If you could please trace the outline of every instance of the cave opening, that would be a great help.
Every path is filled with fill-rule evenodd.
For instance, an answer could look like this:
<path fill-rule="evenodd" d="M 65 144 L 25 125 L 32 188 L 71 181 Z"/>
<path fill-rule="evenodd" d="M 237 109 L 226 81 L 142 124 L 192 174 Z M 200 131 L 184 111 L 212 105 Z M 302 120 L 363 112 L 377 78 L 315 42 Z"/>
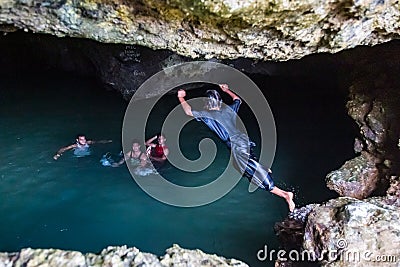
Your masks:
<path fill-rule="evenodd" d="M 121 126 L 127 102 L 122 95 L 129 94 L 150 74 L 183 58 L 168 51 L 157 51 L 133 46 L 102 44 L 91 41 L 17 32 L 1 36 L 0 43 L 3 53 L 0 60 L 2 141 L 9 146 L 1 150 L 6 159 L 1 171 L 1 209 L 2 225 L 0 234 L 4 239 L 0 247 L 0 251 L 14 251 L 26 247 L 51 247 L 96 252 L 110 244 L 138 246 L 142 250 L 160 254 L 174 242 L 189 248 L 199 248 L 207 252 L 240 259 L 254 266 L 265 266 L 265 262 L 258 261 L 255 254 L 268 242 L 271 247 L 278 247 L 273 228 L 274 223 L 287 214 L 285 204 L 260 190 L 248 195 L 247 181 L 241 181 L 233 191 L 215 204 L 190 210 L 174 208 L 158 203 L 149 197 L 136 186 L 125 168 L 110 169 L 100 166 L 99 159 L 105 151 L 120 151 Z M 246 60 L 226 61 L 248 75 L 262 90 L 272 110 L 275 119 L 277 135 L 277 151 L 272 169 L 278 186 L 294 190 L 299 205 L 322 201 L 338 196 L 325 186 L 325 175 L 354 156 L 353 142 L 360 129 L 346 113 L 347 83 L 339 64 L 332 59 L 336 55 L 315 55 L 299 60 L 280 63 L 257 63 Z M 51 156 L 61 146 L 73 142 L 75 133 L 82 131 L 96 139 L 111 138 L 115 142 L 93 148 L 93 157 L 80 160 L 66 156 L 56 163 Z M 247 119 L 251 137 L 258 141 L 256 122 L 247 106 L 243 105 L 240 116 Z M 155 113 L 164 114 L 178 102 L 172 93 L 163 97 Z M 194 124 L 189 129 L 189 134 L 214 138 L 201 126 Z M 161 115 L 150 128 L 149 135 L 156 132 L 163 119 Z"/>

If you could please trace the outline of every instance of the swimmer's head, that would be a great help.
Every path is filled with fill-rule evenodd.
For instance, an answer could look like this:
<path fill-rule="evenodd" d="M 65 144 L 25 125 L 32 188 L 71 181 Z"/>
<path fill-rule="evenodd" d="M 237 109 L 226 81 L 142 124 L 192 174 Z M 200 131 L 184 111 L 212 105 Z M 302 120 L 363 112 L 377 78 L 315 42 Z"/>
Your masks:
<path fill-rule="evenodd" d="M 78 134 L 76 137 L 76 142 L 80 144 L 81 145 L 85 145 L 87 143 L 86 136 L 83 134 Z"/>
<path fill-rule="evenodd" d="M 222 100 L 220 94 L 215 90 L 208 90 L 206 93 L 207 98 L 205 108 L 209 110 L 220 109 L 222 104 Z"/>
<path fill-rule="evenodd" d="M 166 142 L 166 138 L 164 134 L 159 133 L 159 134 L 156 135 L 158 136 L 157 140 L 160 145 L 162 145 Z"/>
<path fill-rule="evenodd" d="M 133 151 L 137 151 L 140 150 L 140 141 L 138 139 L 134 139 L 133 141 L 132 139 L 132 149 Z"/>

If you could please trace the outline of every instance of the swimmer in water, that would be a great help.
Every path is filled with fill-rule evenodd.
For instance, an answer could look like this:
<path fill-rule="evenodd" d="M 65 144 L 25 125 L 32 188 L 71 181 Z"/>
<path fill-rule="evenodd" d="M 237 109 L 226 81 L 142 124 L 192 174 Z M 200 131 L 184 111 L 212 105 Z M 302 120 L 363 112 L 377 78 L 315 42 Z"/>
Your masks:
<path fill-rule="evenodd" d="M 191 106 L 185 101 L 186 92 L 183 89 L 179 90 L 177 96 L 185 113 L 189 116 L 194 117 L 197 121 L 201 121 L 207 125 L 213 132 L 217 134 L 220 139 L 224 141 L 231 150 L 236 166 L 242 174 L 248 178 L 250 182 L 265 190 L 285 199 L 288 205 L 290 212 L 294 211 L 295 205 L 293 198 L 293 193 L 285 191 L 275 186 L 269 169 L 262 166 L 252 152 L 251 148 L 256 145 L 248 139 L 249 137 L 236 128 L 237 113 L 242 102 L 240 98 L 230 90 L 227 84 L 220 84 L 220 89 L 232 98 L 233 102 L 230 106 L 222 107 L 222 100 L 219 94 L 216 90 L 208 90 L 206 94 L 207 98 L 206 106 L 205 110 L 199 111 L 192 110 Z"/>
<path fill-rule="evenodd" d="M 136 139 L 132 141 L 132 147 L 131 151 L 127 152 L 124 156 L 119 162 L 111 164 L 112 167 L 117 167 L 126 162 L 133 168 L 130 169 L 133 174 L 139 176 L 146 176 L 152 174 L 156 174 L 157 172 L 156 170 L 151 163 L 146 153 L 142 152 L 141 149 L 140 142 Z"/>
<path fill-rule="evenodd" d="M 167 140 L 164 135 L 160 134 L 159 134 L 155 136 L 146 141 L 146 146 L 148 146 L 147 152 L 150 159 L 153 163 L 163 164 L 166 160 L 169 153 L 169 150 L 166 144 L 166 140 Z M 155 144 L 154 142 L 157 138 L 157 143 Z"/>
<path fill-rule="evenodd" d="M 74 155 L 77 157 L 81 157 L 85 156 L 90 155 L 90 145 L 97 143 L 103 144 L 112 142 L 112 140 L 102 140 L 96 141 L 90 140 L 86 140 L 86 136 L 83 134 L 78 134 L 76 138 L 76 143 L 65 147 L 60 148 L 56 154 L 53 157 L 54 160 L 58 160 L 65 151 L 74 150 Z"/>
<path fill-rule="evenodd" d="M 147 153 L 142 152 L 140 142 L 136 139 L 135 138 L 132 142 L 132 146 L 131 151 L 127 152 L 122 159 L 118 162 L 111 165 L 113 167 L 117 167 L 124 163 L 124 162 L 128 162 L 133 165 L 135 166 L 139 166 L 144 167 L 146 166 L 148 162 L 148 158 L 146 154 Z"/>

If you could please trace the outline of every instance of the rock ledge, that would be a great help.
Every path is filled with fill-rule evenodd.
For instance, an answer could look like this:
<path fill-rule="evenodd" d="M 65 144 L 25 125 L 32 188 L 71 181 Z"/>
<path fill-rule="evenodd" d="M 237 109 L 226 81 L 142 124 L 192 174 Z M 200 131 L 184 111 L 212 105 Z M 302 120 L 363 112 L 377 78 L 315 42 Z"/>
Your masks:
<path fill-rule="evenodd" d="M 0 253 L 0 267 L 23 266 L 72 267 L 107 266 L 150 266 L 154 267 L 175 266 L 225 266 L 248 267 L 248 265 L 238 260 L 232 259 L 226 259 L 220 256 L 207 254 L 200 250 L 194 250 L 184 249 L 175 244 L 172 247 L 167 249 L 165 256 L 159 257 L 150 253 L 141 252 L 136 247 L 130 248 L 126 246 L 110 246 L 104 249 L 98 254 L 88 253 L 84 254 L 77 251 L 66 251 L 58 249 L 37 249 L 27 248 L 23 249 L 19 252 L 7 253 Z"/>

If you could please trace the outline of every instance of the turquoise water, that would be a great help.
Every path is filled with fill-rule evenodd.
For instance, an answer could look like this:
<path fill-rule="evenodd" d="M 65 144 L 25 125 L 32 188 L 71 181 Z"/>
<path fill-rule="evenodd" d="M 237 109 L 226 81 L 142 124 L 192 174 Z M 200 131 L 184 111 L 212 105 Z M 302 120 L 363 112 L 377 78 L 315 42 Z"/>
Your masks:
<path fill-rule="evenodd" d="M 126 167 L 114 168 L 103 167 L 99 162 L 101 155 L 108 151 L 119 153 L 121 146 L 121 129 L 126 103 L 118 93 L 106 91 L 89 79 L 64 74 L 45 78 L 40 76 L 0 81 L 0 139 L 2 144 L 0 151 L 2 162 L 0 169 L 0 251 L 15 251 L 25 247 L 67 249 L 98 253 L 101 249 L 109 245 L 137 246 L 140 250 L 163 255 L 166 248 L 176 243 L 185 248 L 199 248 L 206 252 L 218 254 L 228 258 L 232 257 L 243 260 L 253 266 L 273 266 L 273 262 L 259 262 L 255 254 L 266 245 L 270 248 L 278 248 L 278 243 L 273 230 L 274 223 L 287 215 L 287 207 L 283 200 L 261 190 L 251 194 L 247 192 L 248 182 L 244 179 L 226 196 L 212 204 L 195 208 L 178 208 L 163 204 L 150 197 L 140 189 L 131 177 Z M 274 165 L 276 183 L 282 187 L 295 190 L 299 204 L 325 200 L 334 195 L 324 187 L 324 174 L 340 166 L 346 155 L 351 155 L 351 131 L 343 112 L 338 112 L 333 103 L 331 112 L 326 105 L 334 100 L 328 97 L 323 104 L 329 122 L 319 122 L 310 111 L 309 120 L 299 123 L 293 116 L 293 111 L 283 106 L 288 102 L 272 92 L 270 104 L 277 117 L 278 145 Z M 183 131 L 190 137 L 186 142 L 195 142 L 203 137 L 210 137 L 216 140 L 219 156 L 211 168 L 199 174 L 187 174 L 168 167 L 165 172 L 175 183 L 196 185 L 208 182 L 212 176 L 221 173 L 229 155 L 227 149 L 202 125 L 193 121 Z M 51 158 L 60 147 L 73 143 L 77 133 L 85 133 L 90 140 L 113 139 L 114 143 L 93 145 L 91 157 L 74 158 L 71 153 L 65 153 L 57 162 Z M 161 117 L 154 119 L 148 130 L 149 134 L 155 134 L 161 125 L 162 117 L 176 102 L 175 96 L 167 96 L 157 112 Z M 189 157 L 198 157 L 197 152 L 188 143 L 186 149 Z M 339 141 L 340 145 L 330 144 L 326 150 L 321 144 Z M 252 137 L 257 141 L 257 132 L 252 132 Z M 309 110 L 294 112 L 299 115 Z M 249 119 L 249 125 L 255 122 Z"/>

